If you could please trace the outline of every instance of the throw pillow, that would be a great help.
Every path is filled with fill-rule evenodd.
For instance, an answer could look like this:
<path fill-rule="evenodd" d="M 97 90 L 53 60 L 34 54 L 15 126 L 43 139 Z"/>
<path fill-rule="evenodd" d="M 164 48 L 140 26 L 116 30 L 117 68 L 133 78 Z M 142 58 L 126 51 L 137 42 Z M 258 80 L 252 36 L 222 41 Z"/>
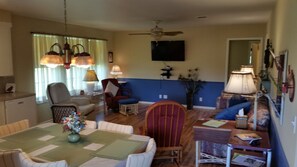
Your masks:
<path fill-rule="evenodd" d="M 247 102 L 248 100 L 244 97 L 240 95 L 233 95 L 231 99 L 229 101 L 229 107 L 231 107 L 238 104 Z"/>
<path fill-rule="evenodd" d="M 238 111 L 243 108 L 246 111 L 250 110 L 251 102 L 246 102 L 244 103 L 238 104 L 231 107 L 227 108 L 223 110 L 215 116 L 215 119 L 232 120 L 235 120 L 236 114 L 238 114 Z"/>
<path fill-rule="evenodd" d="M 108 83 L 104 92 L 110 92 L 113 96 L 117 96 L 116 95 L 118 91 L 120 89 L 111 82 L 109 80 Z"/>

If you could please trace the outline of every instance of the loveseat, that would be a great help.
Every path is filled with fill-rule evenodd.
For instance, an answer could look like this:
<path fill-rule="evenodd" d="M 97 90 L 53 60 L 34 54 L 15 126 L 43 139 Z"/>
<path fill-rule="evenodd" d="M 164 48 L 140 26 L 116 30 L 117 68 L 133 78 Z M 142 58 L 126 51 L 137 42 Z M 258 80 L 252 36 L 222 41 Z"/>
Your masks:
<path fill-rule="evenodd" d="M 219 98 L 218 96 L 217 105 L 217 109 L 219 109 L 219 112 L 211 119 L 220 119 L 226 116 L 227 120 L 230 121 L 235 122 L 235 118 L 237 113 L 239 109 L 244 108 L 245 112 L 245 113 L 248 117 L 248 129 L 252 129 L 253 125 L 254 109 L 254 99 L 252 98 L 243 100 L 243 97 L 242 99 L 236 98 L 237 102 L 242 102 L 238 104 L 232 104 L 232 106 L 230 106 L 230 104 L 235 102 L 232 102 L 234 96 L 227 96 L 223 93 Z M 264 96 L 263 96 L 258 99 L 257 112 L 257 130 L 260 131 L 268 131 L 270 123 L 270 119 L 269 104 L 268 99 Z M 213 156 L 221 158 L 226 158 L 227 146 L 226 144 L 220 144 L 204 141 L 202 141 L 201 146 L 202 152 Z"/>

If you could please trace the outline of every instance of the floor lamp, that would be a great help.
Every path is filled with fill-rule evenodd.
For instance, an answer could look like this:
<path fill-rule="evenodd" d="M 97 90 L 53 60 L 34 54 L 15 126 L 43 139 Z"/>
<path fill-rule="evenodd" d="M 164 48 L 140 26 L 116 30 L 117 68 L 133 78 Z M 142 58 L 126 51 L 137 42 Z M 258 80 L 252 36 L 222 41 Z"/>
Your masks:
<path fill-rule="evenodd" d="M 256 87 L 254 83 L 253 77 L 251 72 L 239 71 L 232 71 L 228 82 L 224 90 L 224 92 L 232 94 L 236 94 L 241 95 L 247 97 L 254 97 L 254 111 L 253 126 L 253 130 L 256 130 L 257 122 L 257 103 L 258 95 Z"/>

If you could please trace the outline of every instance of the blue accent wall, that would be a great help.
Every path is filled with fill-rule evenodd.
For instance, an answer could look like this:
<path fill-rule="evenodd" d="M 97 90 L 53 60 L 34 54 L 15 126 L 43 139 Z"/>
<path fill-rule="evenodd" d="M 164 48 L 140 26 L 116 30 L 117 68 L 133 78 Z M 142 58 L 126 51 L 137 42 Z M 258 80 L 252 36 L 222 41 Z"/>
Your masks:
<path fill-rule="evenodd" d="M 271 121 L 270 130 L 270 142 L 272 149 L 272 159 L 271 166 L 274 167 L 289 167 L 288 161 L 287 160 L 283 149 L 281 144 L 279 136 L 276 129 L 275 125 L 273 121 Z"/>
<path fill-rule="evenodd" d="M 128 81 L 124 86 L 132 90 L 132 95 L 139 98 L 141 102 L 142 101 L 155 102 L 161 100 L 158 95 L 167 95 L 169 100 L 174 100 L 182 104 L 186 104 L 186 94 L 184 86 L 180 81 L 176 80 L 167 80 L 147 79 L 122 78 L 118 80 Z M 206 81 L 202 88 L 199 92 L 195 94 L 194 99 L 194 105 L 197 106 L 215 107 L 217 98 L 221 93 L 224 88 L 224 82 L 208 82 Z M 199 103 L 199 97 L 202 97 L 203 101 Z"/>

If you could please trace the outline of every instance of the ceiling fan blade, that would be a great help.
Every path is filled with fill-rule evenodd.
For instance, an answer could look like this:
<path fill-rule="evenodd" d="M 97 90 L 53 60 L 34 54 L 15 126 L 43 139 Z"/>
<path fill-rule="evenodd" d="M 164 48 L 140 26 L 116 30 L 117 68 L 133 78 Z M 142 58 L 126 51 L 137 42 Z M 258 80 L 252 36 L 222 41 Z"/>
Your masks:
<path fill-rule="evenodd" d="M 148 32 L 146 33 L 129 33 L 129 35 L 150 35 L 152 34 Z"/>
<path fill-rule="evenodd" d="M 183 34 L 183 32 L 181 31 L 173 31 L 171 32 L 163 32 L 163 35 L 172 36 L 178 35 L 179 34 Z"/>

